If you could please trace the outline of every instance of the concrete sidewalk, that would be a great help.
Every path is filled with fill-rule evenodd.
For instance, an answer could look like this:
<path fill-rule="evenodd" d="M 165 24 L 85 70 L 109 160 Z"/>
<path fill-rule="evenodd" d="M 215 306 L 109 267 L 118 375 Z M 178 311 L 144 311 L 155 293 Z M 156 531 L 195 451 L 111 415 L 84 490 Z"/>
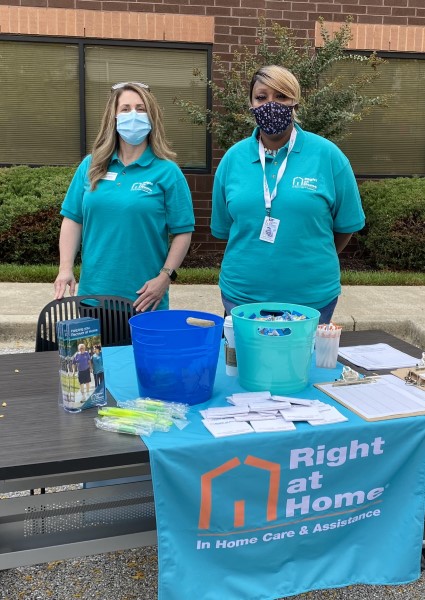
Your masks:
<path fill-rule="evenodd" d="M 334 321 L 347 330 L 382 329 L 416 345 L 425 350 L 425 286 L 344 286 L 334 316 Z M 53 299 L 53 284 L 44 284 L 0 283 L 0 346 L 6 346 L 10 349 L 34 345 L 35 339 L 36 325 L 39 313 L 44 306 Z M 172 284 L 170 291 L 170 309 L 189 309 L 224 314 L 217 285 L 182 285 Z"/>

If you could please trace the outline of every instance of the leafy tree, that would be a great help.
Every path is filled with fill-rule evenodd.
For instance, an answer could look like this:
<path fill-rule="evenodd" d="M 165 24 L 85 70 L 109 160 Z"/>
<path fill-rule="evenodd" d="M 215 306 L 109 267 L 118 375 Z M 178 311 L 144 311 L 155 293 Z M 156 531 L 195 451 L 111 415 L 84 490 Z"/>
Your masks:
<path fill-rule="evenodd" d="M 323 44 L 321 48 L 315 49 L 312 41 L 308 41 L 300 48 L 298 39 L 293 31 L 273 22 L 269 27 L 263 18 L 259 23 L 255 52 L 245 46 L 241 52 L 234 52 L 232 63 L 223 62 L 218 55 L 214 57 L 215 71 L 218 75 L 218 82 L 208 80 L 200 69 L 194 69 L 195 81 L 205 83 L 211 88 L 215 107 L 210 111 L 192 102 L 176 98 L 175 102 L 186 113 L 184 119 L 207 127 L 208 131 L 215 134 L 219 147 L 225 150 L 236 142 L 250 134 L 255 122 L 249 110 L 248 88 L 252 75 L 261 66 L 269 64 L 280 64 L 293 72 L 300 82 L 302 97 L 297 113 L 304 129 L 316 133 L 334 141 L 340 140 L 348 134 L 348 126 L 361 118 L 375 107 L 386 105 L 389 96 L 367 96 L 363 90 L 379 76 L 379 67 L 384 61 L 374 53 L 367 56 L 346 53 L 346 49 L 351 38 L 351 22 L 349 18 L 331 38 L 322 19 L 319 19 Z M 348 61 L 353 65 L 349 77 L 339 68 Z"/>

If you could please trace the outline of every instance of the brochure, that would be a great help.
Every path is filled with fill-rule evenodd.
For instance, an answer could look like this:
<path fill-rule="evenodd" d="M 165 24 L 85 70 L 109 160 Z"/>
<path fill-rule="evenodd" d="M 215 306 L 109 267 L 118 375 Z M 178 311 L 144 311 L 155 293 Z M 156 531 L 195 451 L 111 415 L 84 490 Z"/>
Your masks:
<path fill-rule="evenodd" d="M 57 322 L 57 337 L 59 349 L 60 367 L 60 396 L 59 400 L 65 410 L 69 412 L 80 412 L 86 409 L 106 404 L 106 398 L 99 319 L 87 317 Z"/>

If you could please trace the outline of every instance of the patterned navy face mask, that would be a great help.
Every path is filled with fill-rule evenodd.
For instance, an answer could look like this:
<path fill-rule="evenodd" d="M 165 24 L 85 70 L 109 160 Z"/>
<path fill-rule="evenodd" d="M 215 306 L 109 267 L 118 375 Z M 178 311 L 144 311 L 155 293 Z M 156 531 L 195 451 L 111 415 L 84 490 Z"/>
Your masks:
<path fill-rule="evenodd" d="M 272 101 L 264 104 L 256 108 L 251 107 L 250 110 L 254 116 L 257 124 L 264 133 L 271 135 L 281 133 L 286 130 L 292 121 L 292 112 L 294 107 L 285 105 L 281 103 Z"/>

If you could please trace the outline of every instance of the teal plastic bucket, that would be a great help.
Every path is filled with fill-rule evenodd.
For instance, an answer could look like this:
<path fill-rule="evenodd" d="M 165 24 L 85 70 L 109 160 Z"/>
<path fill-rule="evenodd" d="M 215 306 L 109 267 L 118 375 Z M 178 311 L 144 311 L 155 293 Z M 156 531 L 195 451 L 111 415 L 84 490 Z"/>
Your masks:
<path fill-rule="evenodd" d="M 207 401 L 212 394 L 217 366 L 224 321 L 223 317 L 204 312 L 184 310 L 162 310 L 135 315 L 129 319 L 140 396 L 185 403 L 192 405 Z"/>
<path fill-rule="evenodd" d="M 314 347 L 315 337 L 320 315 L 319 311 L 302 305 L 279 303 L 252 303 L 238 306 L 231 310 L 234 332 L 240 386 L 250 391 L 269 391 L 273 394 L 285 394 L 297 392 L 307 387 L 312 354 Z M 270 314 L 280 315 L 285 311 L 295 311 L 309 318 L 297 321 L 285 321 L 263 322 L 249 317 L 264 317 Z M 260 334 L 260 330 L 265 327 L 280 330 L 280 335 L 272 336 Z"/>

